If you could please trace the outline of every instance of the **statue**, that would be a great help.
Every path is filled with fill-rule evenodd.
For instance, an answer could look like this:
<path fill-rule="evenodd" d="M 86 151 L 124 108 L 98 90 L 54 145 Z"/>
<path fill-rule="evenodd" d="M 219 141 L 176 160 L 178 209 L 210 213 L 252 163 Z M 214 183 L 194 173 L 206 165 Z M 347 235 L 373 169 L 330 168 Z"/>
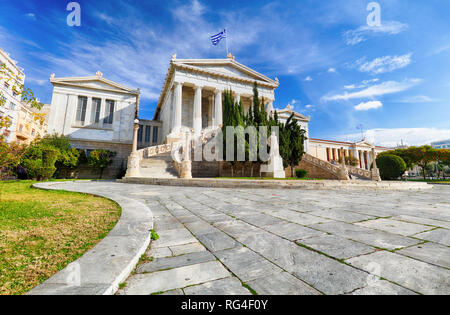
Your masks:
<path fill-rule="evenodd" d="M 273 131 L 269 139 L 270 150 L 268 164 L 261 167 L 261 172 L 263 177 L 278 178 L 286 178 L 285 172 L 282 159 L 279 153 L 279 145 L 278 138 Z"/>

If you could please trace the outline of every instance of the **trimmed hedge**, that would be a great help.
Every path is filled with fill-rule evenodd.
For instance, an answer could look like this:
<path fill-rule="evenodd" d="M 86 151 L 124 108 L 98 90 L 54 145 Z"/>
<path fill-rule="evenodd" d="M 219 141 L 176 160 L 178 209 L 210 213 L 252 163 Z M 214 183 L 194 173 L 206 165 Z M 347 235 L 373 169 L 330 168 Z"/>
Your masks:
<path fill-rule="evenodd" d="M 387 155 L 381 155 L 377 157 L 376 162 L 378 167 L 380 171 L 380 175 L 383 180 L 392 180 L 397 179 L 402 176 L 405 172 L 407 168 L 405 161 L 398 156 L 385 154 Z"/>
<path fill-rule="evenodd" d="M 306 170 L 302 169 L 298 169 L 297 171 L 296 169 L 296 177 L 299 178 L 305 178 L 307 176 L 308 172 Z"/>

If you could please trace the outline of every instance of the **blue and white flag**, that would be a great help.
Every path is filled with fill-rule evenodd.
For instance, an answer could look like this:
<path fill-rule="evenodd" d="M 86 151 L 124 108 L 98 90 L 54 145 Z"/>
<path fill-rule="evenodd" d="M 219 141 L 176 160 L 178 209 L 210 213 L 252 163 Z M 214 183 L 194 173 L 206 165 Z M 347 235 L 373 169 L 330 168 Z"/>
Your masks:
<path fill-rule="evenodd" d="M 222 39 L 227 37 L 226 33 L 226 29 L 223 30 L 223 31 L 213 36 L 211 36 L 211 40 L 213 45 L 216 46 L 219 44 Z"/>

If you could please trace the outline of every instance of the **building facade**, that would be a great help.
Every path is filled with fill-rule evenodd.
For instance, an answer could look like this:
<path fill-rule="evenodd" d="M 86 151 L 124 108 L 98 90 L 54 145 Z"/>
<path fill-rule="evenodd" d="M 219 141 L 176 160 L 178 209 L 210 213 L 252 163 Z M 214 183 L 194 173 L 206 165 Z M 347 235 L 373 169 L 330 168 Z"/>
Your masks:
<path fill-rule="evenodd" d="M 241 101 L 246 113 L 252 105 L 254 82 L 258 84 L 259 95 L 265 99 L 265 105 L 268 111 L 272 111 L 275 98 L 274 90 L 278 87 L 279 83 L 237 62 L 230 53 L 226 59 L 176 59 L 176 55 L 173 55 L 153 120 L 161 122 L 162 128 L 160 138 L 161 143 L 172 143 L 181 140 L 184 133 L 189 132 L 198 137 L 203 133 L 219 128 L 222 124 L 223 99 L 225 90 L 232 90 L 236 101 Z"/>
<path fill-rule="evenodd" d="M 353 157 L 358 159 L 359 163 L 358 167 L 369 171 L 373 162 L 372 149 L 375 149 L 375 155 L 385 151 L 391 150 L 391 148 L 376 146 L 366 141 L 355 142 L 355 143 L 310 138 L 309 140 L 309 146 L 307 153 L 324 161 L 336 164 L 339 164 L 339 158 L 341 155 L 341 151 L 347 157 Z"/>
<path fill-rule="evenodd" d="M 162 123 L 158 121 L 148 120 L 139 119 L 139 126 L 137 142 L 138 142 L 138 149 L 140 149 L 157 145 L 161 142 L 160 138 L 161 134 L 160 130 L 161 130 Z"/>
<path fill-rule="evenodd" d="M 0 97 L 4 100 L 4 105 L 0 107 L 0 116 L 4 117 L 8 117 L 11 124 L 6 130 L 0 130 L 0 135 L 2 133 L 7 143 L 16 141 L 16 135 L 18 114 L 22 104 L 20 95 L 14 90 L 14 86 L 19 86 L 25 84 L 25 75 L 22 69 L 17 66 L 17 62 L 12 59 L 5 51 L 0 48 L 0 65 L 3 65 L 7 67 L 14 77 L 3 75 L 0 78 Z"/>
<path fill-rule="evenodd" d="M 17 111 L 17 118 L 16 122 L 15 139 L 14 141 L 20 144 L 29 144 L 35 140 L 43 138 L 46 135 L 48 127 L 48 122 L 50 111 L 50 105 L 44 105 L 43 110 L 38 110 L 27 105 L 21 102 L 19 108 Z M 43 121 L 36 119 L 36 114 L 44 114 L 45 116 Z"/>
<path fill-rule="evenodd" d="M 445 141 L 440 141 L 431 143 L 431 146 L 436 149 L 450 149 L 450 139 Z"/>
<path fill-rule="evenodd" d="M 139 108 L 139 90 L 132 89 L 104 78 L 101 72 L 97 72 L 95 76 L 64 78 L 56 78 L 54 74 L 49 78 L 53 86 L 53 91 L 49 121 L 48 133 L 69 136 L 72 146 L 78 149 L 85 150 L 87 154 L 96 149 L 106 149 L 117 153 L 113 163 L 105 172 L 105 176 L 114 177 L 115 172 L 122 166 L 126 165 L 126 161 L 131 152 L 133 137 L 133 127 Z"/>

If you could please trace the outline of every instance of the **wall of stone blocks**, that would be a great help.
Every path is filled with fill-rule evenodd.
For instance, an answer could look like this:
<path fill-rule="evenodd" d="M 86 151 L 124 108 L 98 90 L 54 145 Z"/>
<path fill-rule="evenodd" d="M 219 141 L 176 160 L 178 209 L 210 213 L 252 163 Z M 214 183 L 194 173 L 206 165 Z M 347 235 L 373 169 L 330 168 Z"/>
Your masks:
<path fill-rule="evenodd" d="M 304 160 L 302 160 L 296 168 L 295 166 L 295 170 L 300 169 L 304 169 L 308 172 L 307 177 L 309 178 L 322 179 L 337 180 L 338 178 L 337 176 L 331 173 L 326 171 L 321 168 L 314 165 Z M 286 175 L 286 177 L 291 177 L 291 167 L 289 167 L 285 169 Z M 295 171 L 294 172 L 294 177 L 295 175 Z"/>
<path fill-rule="evenodd" d="M 234 168 L 231 162 L 220 162 L 220 177 L 251 177 L 260 178 L 260 163 L 240 162 L 235 162 Z"/>
<path fill-rule="evenodd" d="M 78 149 L 89 150 L 93 150 L 100 149 L 109 150 L 117 153 L 114 159 L 112 164 L 105 169 L 103 174 L 103 178 L 115 179 L 121 167 L 122 166 L 127 167 L 127 162 L 128 158 L 131 153 L 132 149 L 132 145 L 130 144 L 115 143 L 99 142 L 89 141 L 75 140 L 71 140 L 71 145 Z M 87 179 L 98 178 L 100 172 L 88 167 L 82 167 L 74 174 L 79 178 L 83 178 Z"/>

